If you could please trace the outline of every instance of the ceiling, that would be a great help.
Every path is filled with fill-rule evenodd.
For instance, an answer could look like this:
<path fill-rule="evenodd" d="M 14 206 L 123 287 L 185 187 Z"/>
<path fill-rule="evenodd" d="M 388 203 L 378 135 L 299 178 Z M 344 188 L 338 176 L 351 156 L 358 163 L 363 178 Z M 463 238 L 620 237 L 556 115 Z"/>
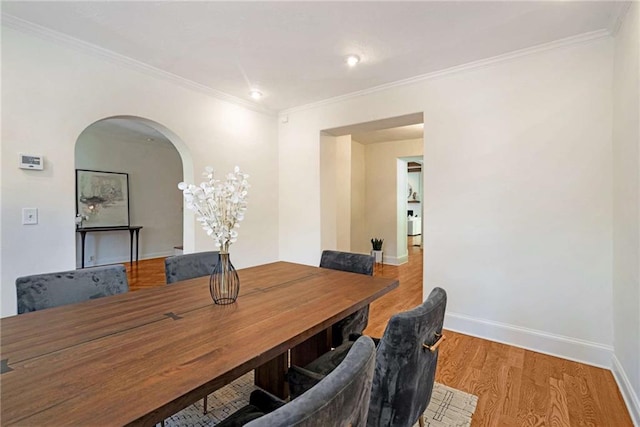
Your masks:
<path fill-rule="evenodd" d="M 408 115 L 393 117 L 335 128 L 323 130 L 324 132 L 332 136 L 351 135 L 351 139 L 362 144 L 366 144 L 423 138 L 423 113 L 413 113 Z"/>
<path fill-rule="evenodd" d="M 375 143 L 397 141 L 402 140 L 419 139 L 423 139 L 423 123 L 392 128 L 387 128 L 375 131 L 358 133 L 351 133 L 352 140 L 353 140 L 362 144 L 371 144 Z"/>
<path fill-rule="evenodd" d="M 20 22 L 22 26 L 35 24 L 154 67 L 162 71 L 271 111 L 280 111 L 368 89 L 584 33 L 615 28 L 625 3 L 606 1 L 532 1 L 488 2 L 484 1 L 406 2 L 399 1 L 307 2 L 107 1 L 2 1 L 2 11 L 5 22 Z M 344 61 L 348 54 L 360 55 L 362 62 L 350 69 Z M 256 102 L 249 97 L 250 87 L 263 91 L 263 99 Z"/>

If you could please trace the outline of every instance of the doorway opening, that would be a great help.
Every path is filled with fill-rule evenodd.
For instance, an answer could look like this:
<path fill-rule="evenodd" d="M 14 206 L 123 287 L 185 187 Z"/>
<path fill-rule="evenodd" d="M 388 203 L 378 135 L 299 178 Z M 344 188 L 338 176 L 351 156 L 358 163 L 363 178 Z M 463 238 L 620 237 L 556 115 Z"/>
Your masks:
<path fill-rule="evenodd" d="M 406 174 L 407 178 L 406 195 L 406 202 L 407 234 L 407 243 L 409 248 L 414 247 L 418 247 L 422 248 L 422 226 L 424 210 L 423 209 L 423 198 L 424 194 L 423 189 L 423 156 L 414 156 L 401 159 L 405 162 L 401 166 L 402 170 L 398 173 Z"/>
<path fill-rule="evenodd" d="M 400 265 L 408 262 L 407 230 L 409 197 L 408 192 L 408 161 L 422 161 L 424 142 L 422 112 L 398 117 L 324 130 L 320 136 L 321 237 L 322 248 L 361 253 L 371 253 L 371 238 L 383 239 L 383 264 Z M 422 183 L 416 187 L 416 198 L 422 197 Z M 420 212 L 414 212 L 418 217 L 422 217 L 420 202 Z"/>
<path fill-rule="evenodd" d="M 78 137 L 75 147 L 75 170 L 107 173 L 97 175 L 96 183 L 101 180 L 105 182 L 111 177 L 121 177 L 122 189 L 117 189 L 120 201 L 106 200 L 102 197 L 77 192 L 88 192 L 76 183 L 76 222 L 79 227 L 100 227 L 108 224 L 116 206 L 128 215 L 127 223 L 131 226 L 142 226 L 136 250 L 139 259 L 163 257 L 175 254 L 177 247 L 193 246 L 194 232 L 192 221 L 185 221 L 182 194 L 177 187 L 178 182 L 193 179 L 193 167 L 189 151 L 180 138 L 161 124 L 140 117 L 130 116 L 115 116 L 96 121 L 87 127 Z M 84 267 L 130 261 L 130 233 L 104 231 L 99 233 L 87 233 L 84 245 Z M 76 267 L 83 266 L 81 238 L 76 236 Z M 82 172 L 76 172 L 76 179 L 89 175 Z M 95 184 L 92 191 L 107 191 Z M 123 200 L 126 192 L 128 204 Z M 126 220 L 121 218 L 119 224 Z"/>

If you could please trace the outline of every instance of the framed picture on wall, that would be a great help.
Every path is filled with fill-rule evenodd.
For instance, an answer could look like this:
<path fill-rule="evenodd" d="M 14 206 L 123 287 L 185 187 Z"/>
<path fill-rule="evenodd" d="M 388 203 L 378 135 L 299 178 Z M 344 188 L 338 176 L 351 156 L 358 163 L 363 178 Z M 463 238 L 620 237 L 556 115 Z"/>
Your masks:
<path fill-rule="evenodd" d="M 124 173 L 88 170 L 76 169 L 76 214 L 82 218 L 82 228 L 99 228 L 125 226 L 130 226 L 129 205 L 129 189 L 128 174 Z"/>

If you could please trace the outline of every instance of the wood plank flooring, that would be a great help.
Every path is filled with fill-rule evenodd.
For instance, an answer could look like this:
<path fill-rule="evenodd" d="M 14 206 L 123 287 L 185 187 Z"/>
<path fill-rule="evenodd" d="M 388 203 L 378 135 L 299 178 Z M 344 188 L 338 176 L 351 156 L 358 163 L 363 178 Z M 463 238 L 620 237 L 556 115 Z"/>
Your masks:
<path fill-rule="evenodd" d="M 620 427 L 633 426 L 630 417 L 614 379 L 610 371 L 446 330 L 446 340 L 441 347 L 436 381 L 479 396 L 478 406 L 473 417 L 472 426 L 602 426 Z M 409 262 L 401 266 L 376 266 L 375 274 L 399 279 L 401 287 L 371 304 L 369 325 L 365 333 L 374 336 L 381 336 L 391 315 L 414 307 L 422 302 L 422 255 L 420 247 L 409 246 Z M 140 260 L 138 266 L 126 264 L 131 291 L 165 284 L 164 258 Z"/>

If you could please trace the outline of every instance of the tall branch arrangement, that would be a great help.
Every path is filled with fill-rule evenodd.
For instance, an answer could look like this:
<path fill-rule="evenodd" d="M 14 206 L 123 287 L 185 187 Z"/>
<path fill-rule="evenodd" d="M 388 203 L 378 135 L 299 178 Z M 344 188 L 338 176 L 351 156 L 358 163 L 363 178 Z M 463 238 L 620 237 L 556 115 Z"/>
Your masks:
<path fill-rule="evenodd" d="M 247 200 L 248 190 L 250 186 L 248 182 L 249 175 L 241 172 L 239 166 L 235 167 L 233 172 L 228 174 L 223 182 L 214 178 L 213 167 L 207 166 L 203 175 L 207 179 L 198 186 L 182 182 L 178 184 L 178 188 L 182 191 L 188 208 L 195 211 L 197 220 L 208 235 L 214 239 L 216 247 L 223 253 L 228 253 L 230 244 L 236 242 L 238 234 L 236 230 L 240 226 L 239 222 L 243 220 L 247 207 Z"/>

